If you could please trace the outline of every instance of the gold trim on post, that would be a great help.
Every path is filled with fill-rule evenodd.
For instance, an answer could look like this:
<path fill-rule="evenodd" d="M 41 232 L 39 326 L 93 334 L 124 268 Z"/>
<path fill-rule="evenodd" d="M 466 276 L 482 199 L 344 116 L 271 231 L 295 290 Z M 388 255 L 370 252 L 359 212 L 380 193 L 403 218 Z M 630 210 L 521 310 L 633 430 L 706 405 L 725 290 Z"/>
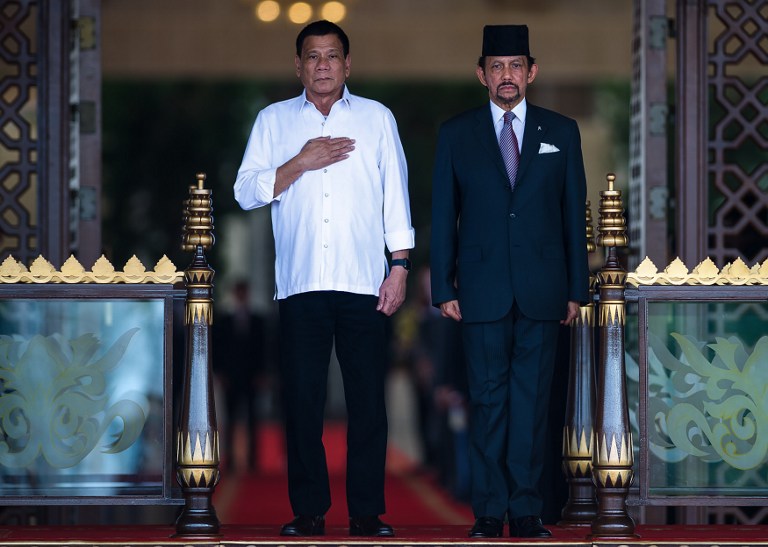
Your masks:
<path fill-rule="evenodd" d="M 595 449 L 595 457 L 602 465 L 600 469 L 595 470 L 597 482 L 606 487 L 629 487 L 632 478 L 633 452 L 631 436 L 624 434 L 599 437 L 596 433 Z"/>
<path fill-rule="evenodd" d="M 598 315 L 601 365 L 599 369 L 592 466 L 593 478 L 596 489 L 598 506 L 597 515 L 591 524 L 592 537 L 599 538 L 610 537 L 621 538 L 634 537 L 635 523 L 627 512 L 626 501 L 633 475 L 633 452 L 626 391 L 626 375 L 624 353 L 625 299 L 624 294 L 626 275 L 618 260 L 617 247 L 626 247 L 628 243 L 620 191 L 614 189 L 615 175 L 607 174 L 608 190 L 601 192 L 598 245 L 607 249 L 606 261 L 598 276 L 600 298 Z"/>
<path fill-rule="evenodd" d="M 204 254 L 214 244 L 211 191 L 204 188 L 205 174 L 197 174 L 197 184 L 189 186 L 189 197 L 184 203 L 184 233 L 182 239 L 182 249 L 194 252 L 194 257 L 184 276 L 187 288 L 185 320 L 187 329 L 187 347 L 185 359 L 185 376 L 179 428 L 177 435 L 177 478 L 185 498 L 185 505 L 176 522 L 176 535 L 181 536 L 219 536 L 220 525 L 212 501 L 212 496 L 219 479 L 219 433 L 217 428 L 213 389 L 211 351 L 211 328 L 213 321 L 213 270 L 208 264 Z"/>
<path fill-rule="evenodd" d="M 181 470 L 184 475 L 183 482 L 193 488 L 206 487 L 214 487 L 218 480 L 218 468 L 217 470 L 219 447 L 218 432 L 213 432 L 213 439 L 206 433 L 197 432 L 194 436 L 194 443 L 189 432 L 185 436 L 180 430 L 177 435 L 177 452 Z"/>

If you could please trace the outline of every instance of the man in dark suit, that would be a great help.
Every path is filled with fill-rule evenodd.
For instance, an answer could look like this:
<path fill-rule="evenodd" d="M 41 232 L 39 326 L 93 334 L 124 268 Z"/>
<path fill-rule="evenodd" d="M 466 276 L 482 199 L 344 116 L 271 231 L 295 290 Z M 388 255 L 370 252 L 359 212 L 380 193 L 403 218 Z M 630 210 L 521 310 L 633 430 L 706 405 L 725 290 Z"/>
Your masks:
<path fill-rule="evenodd" d="M 471 408 L 471 438 L 472 506 L 477 520 L 468 535 L 481 538 L 502 536 L 504 519 L 508 518 L 511 537 L 550 537 L 541 520 L 542 500 L 539 484 L 543 469 L 548 403 L 560 325 L 572 323 L 589 294 L 585 220 L 586 182 L 578 127 L 574 120 L 526 102 L 525 91 L 537 76 L 538 68 L 529 51 L 526 25 L 485 26 L 482 53 L 475 73 L 489 91 L 490 103 L 458 115 L 441 126 L 433 175 L 433 203 L 431 249 L 432 300 L 444 316 L 461 322 L 468 376 Z"/>

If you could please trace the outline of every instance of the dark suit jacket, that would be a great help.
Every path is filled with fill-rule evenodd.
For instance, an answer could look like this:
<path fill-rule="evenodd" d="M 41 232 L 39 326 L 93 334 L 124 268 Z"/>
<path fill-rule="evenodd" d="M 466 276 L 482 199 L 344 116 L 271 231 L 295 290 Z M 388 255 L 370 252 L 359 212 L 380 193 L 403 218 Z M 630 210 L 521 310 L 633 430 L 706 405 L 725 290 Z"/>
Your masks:
<path fill-rule="evenodd" d="M 440 130 L 433 176 L 432 232 L 431 237 L 431 291 L 434 305 L 458 298 L 464 322 L 484 322 L 498 320 L 506 315 L 515 301 L 524 315 L 537 320 L 557 320 L 565 318 L 568 300 L 586 302 L 588 295 L 588 270 L 586 246 L 586 183 L 578 126 L 574 120 L 528 103 L 520 163 L 514 193 L 510 188 L 488 104 L 461 114 L 443 124 Z"/>

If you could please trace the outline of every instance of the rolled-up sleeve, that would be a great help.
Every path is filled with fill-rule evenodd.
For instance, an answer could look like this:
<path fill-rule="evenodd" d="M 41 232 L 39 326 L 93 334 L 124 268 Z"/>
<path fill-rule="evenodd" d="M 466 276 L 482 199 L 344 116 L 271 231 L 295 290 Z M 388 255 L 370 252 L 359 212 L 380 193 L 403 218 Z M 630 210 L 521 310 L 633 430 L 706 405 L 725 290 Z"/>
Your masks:
<path fill-rule="evenodd" d="M 407 166 L 404 151 L 398 134 L 396 122 L 390 110 L 385 110 L 383 124 L 384 128 L 382 138 L 382 156 L 380 160 L 380 170 L 382 178 L 384 191 L 383 214 L 385 243 L 389 252 L 411 249 L 415 246 L 415 232 L 411 223 L 410 203 L 409 199 Z"/>
<path fill-rule="evenodd" d="M 249 210 L 267 205 L 280 198 L 274 198 L 274 189 L 278 165 L 272 165 L 273 152 L 271 134 L 264 115 L 260 114 L 254 122 L 241 165 L 238 171 L 234 187 L 234 197 L 242 209 Z"/>

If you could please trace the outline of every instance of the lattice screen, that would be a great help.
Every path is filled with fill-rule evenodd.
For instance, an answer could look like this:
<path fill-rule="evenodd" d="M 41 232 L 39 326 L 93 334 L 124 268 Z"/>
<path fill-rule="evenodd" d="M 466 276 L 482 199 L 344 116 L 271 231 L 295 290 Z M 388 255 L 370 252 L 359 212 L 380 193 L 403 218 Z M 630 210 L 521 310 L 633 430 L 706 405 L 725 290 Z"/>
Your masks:
<path fill-rule="evenodd" d="M 709 212 L 708 241 L 709 255 L 717 264 L 725 264 L 740 256 L 750 263 L 761 262 L 768 257 L 768 115 L 768 69 L 768 42 L 765 31 L 768 26 L 768 0 L 742 0 L 736 1 L 708 0 L 709 35 L 708 84 L 710 98 L 708 152 Z"/>
<path fill-rule="evenodd" d="M 38 254 L 39 235 L 38 230 L 38 197 L 39 169 L 37 104 L 39 87 L 38 44 L 37 34 L 38 4 L 34 1 L 20 2 L 3 2 L 0 14 L 0 256 L 11 254 L 25 263 Z"/>

